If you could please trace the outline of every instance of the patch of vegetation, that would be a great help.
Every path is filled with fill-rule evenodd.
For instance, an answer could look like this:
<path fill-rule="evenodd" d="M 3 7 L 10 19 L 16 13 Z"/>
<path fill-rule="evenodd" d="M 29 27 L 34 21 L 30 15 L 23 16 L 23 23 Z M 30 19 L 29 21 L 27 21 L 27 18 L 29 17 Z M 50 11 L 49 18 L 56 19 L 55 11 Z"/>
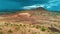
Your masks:
<path fill-rule="evenodd" d="M 37 30 L 38 29 L 41 27 L 38 25 L 35 26 Z"/>
<path fill-rule="evenodd" d="M 32 24 L 28 24 L 27 26 L 26 24 L 15 24 L 15 23 L 14 24 L 5 23 L 5 25 L 4 26 L 7 25 L 10 27 L 12 26 L 12 29 L 14 27 L 15 30 L 13 31 L 13 30 L 10 29 L 7 31 L 8 34 L 14 33 L 14 31 L 15 31 L 17 32 L 20 31 L 20 34 L 26 34 L 27 31 L 30 34 L 31 33 L 31 34 L 40 34 L 39 28 L 42 32 L 47 31 L 47 33 L 50 33 L 51 32 L 51 34 L 60 34 L 56 32 L 52 32 L 50 29 L 48 29 L 48 27 L 45 27 L 45 26 L 41 26 L 39 24 L 34 24 L 32 25 Z M 2 27 L 0 27 L 0 31 L 2 30 Z M 51 26 L 53 26 L 53 25 L 56 26 L 56 24 L 53 24 Z M 4 32 L 4 31 L 0 32 L 0 34 L 2 34 L 2 32 Z M 32 30 L 32 29 L 36 29 L 36 30 Z M 26 28 L 28 27 L 29 29 Z M 9 25 L 11 25 L 11 26 L 9 26 Z M 32 28 L 30 29 L 30 28 Z M 13 26 L 12 25 L 13 25 Z"/>
<path fill-rule="evenodd" d="M 8 33 L 12 33 L 13 32 L 10 28 L 10 30 L 8 30 Z"/>
<path fill-rule="evenodd" d="M 18 24 L 14 24 L 14 26 L 20 26 Z"/>
<path fill-rule="evenodd" d="M 60 13 L 54 13 L 53 17 L 55 18 L 60 15 Z"/>
<path fill-rule="evenodd" d="M 53 32 L 53 34 L 60 34 L 57 32 Z"/>
<path fill-rule="evenodd" d="M 44 27 L 42 27 L 41 30 L 44 31 L 47 29 Z"/>
<path fill-rule="evenodd" d="M 9 24 L 12 26 L 13 26 L 13 24 Z"/>
<path fill-rule="evenodd" d="M 22 24 L 19 25 L 22 26 Z"/>
<path fill-rule="evenodd" d="M 0 32 L 0 34 L 2 34 L 2 32 Z"/>
<path fill-rule="evenodd" d="M 10 23 L 5 23 L 5 26 L 8 26 L 9 24 Z"/>
<path fill-rule="evenodd" d="M 52 32 L 48 29 L 47 28 L 48 32 Z"/>
<path fill-rule="evenodd" d="M 27 25 L 22 25 L 25 27 Z"/>
<path fill-rule="evenodd" d="M 22 25 L 25 27 L 26 29 L 26 25 Z"/>
<path fill-rule="evenodd" d="M 56 15 L 60 15 L 60 13 L 56 13 L 58 12 L 54 13 Z"/>
<path fill-rule="evenodd" d="M 8 23 L 5 23 L 5 26 L 8 26 Z"/>

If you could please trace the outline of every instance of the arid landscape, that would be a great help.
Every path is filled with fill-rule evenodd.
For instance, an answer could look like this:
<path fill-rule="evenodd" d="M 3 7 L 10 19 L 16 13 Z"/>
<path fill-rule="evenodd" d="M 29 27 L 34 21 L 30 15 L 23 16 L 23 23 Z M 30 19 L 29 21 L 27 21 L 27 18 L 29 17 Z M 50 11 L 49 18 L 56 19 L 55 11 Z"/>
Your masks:
<path fill-rule="evenodd" d="M 15 12 L 17 13 L 11 14 L 6 14 L 6 13 L 2 15 L 0 15 L 0 34 L 60 34 L 60 13 L 52 12 L 48 11 L 43 8 L 36 8 L 38 9 L 28 10 L 24 10 Z"/>

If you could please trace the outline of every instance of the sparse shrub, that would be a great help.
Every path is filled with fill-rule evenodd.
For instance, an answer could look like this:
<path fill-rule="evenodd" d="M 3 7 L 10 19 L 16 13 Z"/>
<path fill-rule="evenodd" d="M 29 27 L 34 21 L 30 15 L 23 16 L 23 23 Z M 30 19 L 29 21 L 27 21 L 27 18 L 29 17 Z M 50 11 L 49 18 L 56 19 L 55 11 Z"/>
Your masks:
<path fill-rule="evenodd" d="M 47 31 L 50 32 L 50 30 Z"/>
<path fill-rule="evenodd" d="M 42 27 L 41 30 L 44 31 L 46 30 L 45 27 Z"/>
<path fill-rule="evenodd" d="M 20 26 L 17 24 L 15 24 L 15 26 Z"/>
<path fill-rule="evenodd" d="M 0 34 L 2 34 L 2 32 L 0 32 Z"/>
<path fill-rule="evenodd" d="M 38 29 L 41 27 L 38 25 L 34 26 Z"/>
<path fill-rule="evenodd" d="M 13 24 L 13 26 L 17 26 L 16 27 L 20 25 L 16 24 Z"/>
<path fill-rule="evenodd" d="M 59 15 L 56 13 L 52 16 L 55 18 Z"/>
<path fill-rule="evenodd" d="M 25 27 L 27 25 L 22 25 Z"/>
<path fill-rule="evenodd" d="M 13 26 L 13 24 L 9 24 L 12 26 Z"/>
<path fill-rule="evenodd" d="M 26 25 L 22 25 L 25 27 L 26 29 Z"/>
<path fill-rule="evenodd" d="M 46 28 L 48 32 L 50 32 L 52 31 L 48 28 L 50 27 Z"/>
<path fill-rule="evenodd" d="M 33 29 L 35 26 L 36 25 L 33 25 Z"/>
<path fill-rule="evenodd" d="M 11 29 L 7 32 L 9 33 L 12 33 L 13 31 Z"/>
<path fill-rule="evenodd" d="M 9 24 L 10 23 L 5 23 L 5 26 L 8 26 Z"/>
<path fill-rule="evenodd" d="M 22 24 L 19 25 L 22 26 Z"/>
<path fill-rule="evenodd" d="M 58 32 L 54 32 L 53 34 L 60 34 Z"/>

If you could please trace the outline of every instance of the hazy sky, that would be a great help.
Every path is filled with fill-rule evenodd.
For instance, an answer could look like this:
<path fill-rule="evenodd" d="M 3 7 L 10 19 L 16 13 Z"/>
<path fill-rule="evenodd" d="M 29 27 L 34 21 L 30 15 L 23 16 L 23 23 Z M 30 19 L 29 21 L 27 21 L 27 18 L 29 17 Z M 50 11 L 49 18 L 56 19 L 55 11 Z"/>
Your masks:
<path fill-rule="evenodd" d="M 0 10 L 16 10 L 27 9 L 31 9 L 41 7 L 43 7 L 48 10 L 56 11 L 60 11 L 60 0 L 0 0 Z"/>

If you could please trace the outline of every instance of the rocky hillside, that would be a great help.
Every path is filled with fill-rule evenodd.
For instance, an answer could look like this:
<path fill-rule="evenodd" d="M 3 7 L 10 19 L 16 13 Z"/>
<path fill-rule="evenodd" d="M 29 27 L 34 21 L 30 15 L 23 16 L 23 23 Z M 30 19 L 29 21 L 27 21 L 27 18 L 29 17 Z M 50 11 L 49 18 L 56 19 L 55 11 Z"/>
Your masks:
<path fill-rule="evenodd" d="M 43 26 L 47 28 L 49 28 L 47 30 L 49 29 L 49 30 L 51 30 L 51 32 L 49 34 L 51 33 L 51 34 L 53 34 L 53 33 L 51 33 L 51 32 L 58 32 L 59 33 L 60 32 L 60 14 L 59 13 L 55 13 L 55 12 L 50 12 L 44 9 L 44 8 L 37 8 L 37 9 L 33 9 L 33 10 L 22 10 L 22 11 L 17 11 L 16 13 L 13 14 L 10 14 L 8 15 L 8 14 L 5 14 L 0 16 L 0 25 L 5 23 L 13 23 L 13 24 L 18 23 L 19 24 L 19 23 L 22 23 L 26 25 L 26 24 L 30 24 L 34 26 L 35 24 L 39 24 L 39 26 Z M 39 31 L 39 33 L 37 33 L 37 34 L 40 34 L 40 32 L 41 32 L 41 34 L 45 34 L 45 33 L 48 34 L 48 32 L 47 33 L 46 32 L 44 33 L 44 32 L 41 32 L 41 30 L 40 29 L 31 28 L 31 29 L 33 31 L 34 29 L 35 31 Z M 13 29 L 12 27 L 8 26 L 8 28 L 7 28 L 8 29 L 8 28 L 12 28 Z M 18 33 L 17 32 L 14 32 L 16 33 L 19 34 L 20 32 Z M 27 32 L 27 33 L 31 34 L 31 33 Z M 25 30 L 22 29 L 25 32 Z M 5 25 L 4 27 L 6 27 Z M 34 34 L 33 32 L 32 34 Z M 27 28 L 29 28 L 27 27 Z M 17 25 L 18 26 L 18 25 Z M 14 27 L 14 26 L 13 26 Z M 24 27 L 25 27 L 25 26 Z M 5 28 L 4 28 L 5 29 Z M 20 30 L 20 29 L 19 30 Z M 26 29 L 27 30 L 27 29 Z M 3 33 L 4 34 L 4 33 Z M 13 34 L 13 33 L 12 33 Z M 36 34 L 36 33 L 35 34 Z"/>

